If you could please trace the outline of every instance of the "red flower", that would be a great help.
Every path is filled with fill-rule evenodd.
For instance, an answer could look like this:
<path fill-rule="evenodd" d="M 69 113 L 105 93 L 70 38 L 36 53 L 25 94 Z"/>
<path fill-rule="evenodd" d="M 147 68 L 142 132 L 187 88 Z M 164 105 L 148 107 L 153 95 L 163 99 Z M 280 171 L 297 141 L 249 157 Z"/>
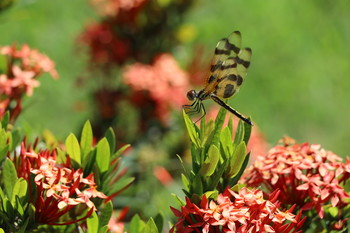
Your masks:
<path fill-rule="evenodd" d="M 241 182 L 254 187 L 264 185 L 270 192 L 276 189 L 281 190 L 280 200 L 286 204 L 297 204 L 299 209 L 308 210 L 315 207 L 321 219 L 323 218 L 324 212 L 323 206 L 330 203 L 332 206 L 341 208 L 349 204 L 346 199 L 350 197 L 339 184 L 345 177 L 349 177 L 349 172 L 347 169 L 348 164 L 341 163 L 342 159 L 332 152 L 322 149 L 320 145 L 304 143 L 302 144 L 296 144 L 291 139 L 285 138 L 283 145 L 278 145 L 274 147 L 264 156 L 258 157 L 254 164 L 246 171 L 246 175 Z"/>
<path fill-rule="evenodd" d="M 0 74 L 0 119 L 8 109 L 12 120 L 16 119 L 21 111 L 21 99 L 25 93 L 29 96 L 33 95 L 33 90 L 40 85 L 39 81 L 37 80 L 40 75 L 46 72 L 49 72 L 53 78 L 58 78 L 58 74 L 54 67 L 55 65 L 47 56 L 38 52 L 37 50 L 31 49 L 25 43 L 20 49 L 15 45 L 0 47 L 0 54 L 5 55 L 8 63 L 7 66 L 6 74 Z"/>
<path fill-rule="evenodd" d="M 109 16 L 111 17 L 116 16 L 122 11 L 130 12 L 131 11 L 140 7 L 147 0 L 89 0 L 92 4 L 101 15 L 105 16 Z"/>
<path fill-rule="evenodd" d="M 37 153 L 30 147 L 26 149 L 23 142 L 19 156 L 15 156 L 14 160 L 16 167 L 18 176 L 26 179 L 30 188 L 33 185 L 36 187 L 36 191 L 31 192 L 31 197 L 30 201 L 34 204 L 36 213 L 35 221 L 39 223 L 52 224 L 70 224 L 73 222 L 58 223 L 59 219 L 75 206 L 82 204 L 91 210 L 83 218 L 73 221 L 77 222 L 91 215 L 92 211 L 96 210 L 94 203 L 89 199 L 97 197 L 104 199 L 108 198 L 104 194 L 96 190 L 96 186 L 92 174 L 84 178 L 82 169 L 76 170 L 71 168 L 69 159 L 68 158 L 66 164 L 58 164 L 56 161 L 56 153 L 44 150 Z M 30 178 L 31 174 L 35 174 L 34 183 L 32 185 Z"/>
<path fill-rule="evenodd" d="M 180 109 L 183 104 L 187 103 L 186 94 L 189 88 L 188 74 L 180 68 L 174 58 L 168 54 L 162 54 L 155 59 L 153 65 L 147 65 L 136 63 L 127 67 L 126 68 L 123 74 L 123 82 L 131 87 L 134 92 L 145 92 L 149 93 L 151 99 L 155 102 L 156 108 L 155 107 L 156 115 L 163 121 L 169 118 L 170 110 L 174 108 Z"/>
<path fill-rule="evenodd" d="M 128 41 L 117 36 L 113 29 L 113 22 L 105 21 L 99 23 L 92 23 L 86 27 L 85 31 L 81 34 L 78 40 L 87 45 L 90 51 L 90 63 L 95 66 L 96 64 L 108 67 L 115 63 L 119 65 L 124 63 L 128 59 L 131 52 L 130 45 Z"/>
<path fill-rule="evenodd" d="M 210 232 L 250 233 L 261 232 L 295 232 L 300 229 L 305 219 L 301 219 L 301 212 L 297 215 L 292 214 L 294 207 L 284 211 L 279 210 L 280 203 L 276 201 L 279 194 L 278 191 L 273 192 L 268 200 L 263 199 L 263 192 L 259 190 L 250 190 L 244 187 L 237 194 L 228 188 L 223 193 L 219 195 L 216 201 L 212 200 L 209 203 L 205 195 L 203 196 L 199 206 L 193 203 L 186 197 L 186 205 L 181 207 L 181 211 L 172 208 L 173 213 L 178 217 L 178 221 L 171 230 L 172 233 L 175 230 L 180 233 L 187 232 L 201 232 L 205 233 Z"/>

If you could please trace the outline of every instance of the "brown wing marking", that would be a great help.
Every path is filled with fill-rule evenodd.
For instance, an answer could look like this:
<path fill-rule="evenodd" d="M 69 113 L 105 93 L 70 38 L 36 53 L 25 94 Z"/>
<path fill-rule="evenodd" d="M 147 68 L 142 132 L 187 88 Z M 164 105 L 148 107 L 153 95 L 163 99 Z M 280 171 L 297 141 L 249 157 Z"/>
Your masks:
<path fill-rule="evenodd" d="M 240 51 L 237 56 L 231 56 L 226 59 L 221 66 L 221 71 L 220 76 L 217 80 L 217 84 L 215 88 L 214 94 L 221 98 L 229 98 L 239 91 L 239 88 L 242 84 L 246 76 L 248 67 L 249 67 L 252 54 L 251 48 L 245 48 Z"/>
<path fill-rule="evenodd" d="M 210 69 L 210 73 L 206 81 L 206 85 L 205 90 L 211 92 L 209 91 L 213 91 L 213 89 L 216 85 L 217 79 L 219 78 L 221 71 L 221 67 L 228 57 L 232 56 L 237 56 L 240 50 L 241 42 L 241 34 L 239 31 L 235 31 L 232 33 L 226 38 L 221 39 L 218 43 L 215 49 Z"/>

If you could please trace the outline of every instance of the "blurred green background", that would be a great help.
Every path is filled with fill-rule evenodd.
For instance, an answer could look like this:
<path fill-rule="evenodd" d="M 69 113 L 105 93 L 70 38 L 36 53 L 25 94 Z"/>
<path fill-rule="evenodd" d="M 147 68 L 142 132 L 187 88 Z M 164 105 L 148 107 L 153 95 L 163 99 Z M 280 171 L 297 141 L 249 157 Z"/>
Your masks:
<path fill-rule="evenodd" d="M 186 16 L 186 24 L 194 36 L 182 46 L 174 49 L 174 55 L 183 66 L 191 58 L 194 45 L 205 44 L 206 54 L 210 56 L 218 40 L 235 30 L 241 30 L 243 39 L 243 45 L 253 48 L 253 57 L 248 77 L 239 94 L 230 101 L 230 105 L 246 115 L 251 115 L 257 125 L 265 135 L 268 142 L 273 144 L 285 134 L 295 138 L 300 142 L 306 141 L 322 144 L 324 148 L 331 150 L 343 157 L 348 155 L 350 136 L 349 102 L 350 98 L 350 59 L 350 2 L 322 0 L 317 1 L 243 0 L 199 0 Z M 86 1 L 38 0 L 24 1 L 19 1 L 10 9 L 0 14 L 0 45 L 8 45 L 14 42 L 24 43 L 46 54 L 55 61 L 60 78 L 57 82 L 48 76 L 41 78 L 41 87 L 36 90 L 34 96 L 25 100 L 25 110 L 17 122 L 31 129 L 32 135 L 38 135 L 45 129 L 49 129 L 59 138 L 63 139 L 71 132 L 77 132 L 85 120 L 91 118 L 92 110 L 88 89 L 77 89 L 74 85 L 76 78 L 86 72 L 86 56 L 76 48 L 76 38 L 83 30 L 85 25 L 98 17 Z"/>

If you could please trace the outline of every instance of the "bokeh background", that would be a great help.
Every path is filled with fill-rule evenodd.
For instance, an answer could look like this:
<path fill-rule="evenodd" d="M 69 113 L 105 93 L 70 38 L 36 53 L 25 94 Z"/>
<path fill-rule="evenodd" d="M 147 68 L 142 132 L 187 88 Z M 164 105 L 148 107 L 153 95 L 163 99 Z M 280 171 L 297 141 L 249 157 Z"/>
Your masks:
<path fill-rule="evenodd" d="M 300 142 L 320 143 L 325 148 L 343 157 L 349 155 L 350 127 L 350 60 L 350 2 L 323 0 L 314 1 L 246 0 L 196 0 L 185 13 L 180 24 L 175 28 L 178 41 L 177 45 L 167 49 L 175 58 L 182 69 L 188 70 L 193 59 L 209 61 L 218 40 L 235 30 L 241 31 L 243 39 L 243 46 L 252 47 L 253 57 L 246 81 L 237 95 L 229 101 L 230 105 L 246 115 L 250 115 L 268 143 L 274 145 L 283 135 L 288 135 Z M 101 17 L 86 0 L 65 1 L 59 0 L 23 0 L 17 2 L 9 9 L 0 15 L 0 44 L 25 43 L 54 59 L 60 79 L 41 78 L 41 87 L 36 89 L 34 96 L 25 100 L 23 112 L 17 122 L 29 135 L 34 137 L 42 134 L 45 129 L 49 129 L 58 139 L 63 140 L 71 132 L 79 132 L 84 122 L 94 117 L 94 98 L 91 94 L 99 84 L 99 77 L 89 69 L 89 55 L 77 39 L 90 23 L 101 20 Z M 163 165 L 169 168 L 171 164 L 179 164 L 175 154 L 186 151 L 186 146 L 181 145 L 182 149 L 173 148 L 181 139 L 176 138 L 177 134 L 168 135 L 157 142 L 157 138 L 150 143 L 143 142 L 147 134 L 134 135 L 131 143 L 137 145 L 138 155 L 144 158 L 143 163 L 136 165 L 132 158 L 128 163 L 145 169 L 136 174 L 144 183 L 144 187 L 154 187 L 153 193 L 141 194 L 146 189 L 139 188 L 134 197 L 133 204 L 146 206 L 143 210 L 145 215 L 151 216 L 159 210 L 165 211 L 171 200 L 170 192 L 181 193 L 181 185 L 177 183 L 164 189 L 158 188 L 156 181 L 142 177 L 142 174 L 153 174 L 144 167 L 150 161 L 163 161 Z M 121 71 L 116 69 L 112 76 L 119 77 Z M 173 0 L 157 0 L 163 5 Z M 120 202 L 131 201 L 126 197 L 121 197 Z M 166 150 L 157 150 L 158 146 L 171 148 Z M 88 82 L 88 85 L 79 86 L 78 82 Z M 203 48 L 203 53 L 195 52 L 197 48 Z M 173 114 L 181 116 L 181 110 Z"/>

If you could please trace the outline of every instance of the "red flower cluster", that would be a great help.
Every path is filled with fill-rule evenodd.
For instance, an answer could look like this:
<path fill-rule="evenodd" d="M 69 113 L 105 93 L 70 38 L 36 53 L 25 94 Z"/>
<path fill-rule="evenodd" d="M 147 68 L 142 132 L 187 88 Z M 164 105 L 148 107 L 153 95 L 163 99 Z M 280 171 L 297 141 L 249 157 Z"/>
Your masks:
<path fill-rule="evenodd" d="M 26 94 L 31 97 L 34 88 L 39 86 L 40 84 L 37 78 L 42 74 L 47 72 L 50 73 L 53 78 L 58 78 L 58 74 L 54 67 L 55 65 L 46 55 L 39 53 L 36 49 L 31 49 L 25 44 L 20 48 L 18 50 L 16 45 L 10 46 L 0 46 L 0 54 L 5 55 L 7 59 L 7 70 L 5 74 L 0 74 L 0 117 L 8 110 L 12 110 L 11 115 L 12 118 L 16 118 L 21 109 L 20 105 L 22 96 Z M 12 109 L 9 109 L 12 101 L 16 102 L 16 107 Z"/>
<path fill-rule="evenodd" d="M 126 11 L 130 11 L 139 7 L 147 0 L 90 0 L 91 3 L 98 12 L 102 15 L 111 17 L 116 16 L 121 12 Z"/>
<path fill-rule="evenodd" d="M 280 191 L 273 192 L 267 201 L 263 197 L 263 192 L 259 190 L 250 190 L 244 187 L 237 194 L 228 188 L 223 193 L 219 195 L 216 201 L 212 200 L 209 202 L 204 194 L 199 206 L 193 203 L 186 197 L 186 205 L 181 207 L 181 211 L 172 208 L 173 213 L 178 217 L 178 221 L 171 230 L 170 233 L 175 231 L 180 233 L 195 232 L 203 232 L 201 233 L 216 232 L 245 233 L 266 232 L 296 232 L 303 225 L 305 218 L 301 220 L 301 211 L 296 215 L 292 214 L 294 206 L 288 210 L 282 212 L 279 208 L 280 204 L 277 200 Z"/>
<path fill-rule="evenodd" d="M 180 68 L 174 58 L 168 54 L 162 54 L 156 58 L 153 65 L 146 65 L 138 63 L 126 67 L 123 74 L 123 82 L 131 88 L 135 94 L 144 92 L 149 93 L 150 99 L 155 103 L 156 109 L 155 107 L 156 116 L 164 122 L 169 117 L 170 109 L 175 108 L 181 108 L 187 101 L 185 93 L 189 90 L 189 78 L 187 73 Z"/>
<path fill-rule="evenodd" d="M 281 190 L 280 200 L 285 204 L 296 204 L 300 210 L 308 210 L 315 207 L 320 218 L 323 218 L 324 214 L 323 206 L 330 203 L 333 207 L 337 207 L 341 208 L 349 204 L 346 199 L 350 197 L 339 184 L 349 178 L 350 170 L 350 162 L 348 159 L 346 164 L 341 163 L 342 159 L 334 153 L 322 149 L 320 145 L 314 144 L 311 145 L 307 143 L 297 144 L 289 138 L 284 138 L 284 145 L 277 145 L 270 150 L 267 155 L 258 157 L 254 164 L 246 172 L 247 176 L 241 181 L 249 186 L 257 187 L 263 185 L 271 192 L 276 189 Z"/>
<path fill-rule="evenodd" d="M 31 201 L 35 206 L 36 216 L 35 220 L 39 223 L 52 224 L 56 224 L 60 217 L 67 213 L 71 209 L 77 205 L 80 204 L 86 205 L 90 210 L 84 218 L 73 221 L 77 222 L 87 217 L 96 209 L 94 203 L 90 200 L 97 197 L 104 199 L 108 197 L 98 191 L 92 174 L 84 178 L 82 169 L 75 170 L 71 168 L 70 161 L 68 157 L 66 164 L 58 164 L 56 161 L 56 153 L 45 150 L 37 153 L 31 148 L 25 148 L 24 143 L 22 143 L 21 151 L 19 157 L 15 156 L 15 163 L 17 171 L 19 177 L 22 177 L 27 180 L 30 188 L 31 184 L 30 174 L 35 174 L 34 183 L 35 181 L 36 192 L 31 193 Z M 63 224 L 70 224 L 74 222 L 67 222 Z"/>
<path fill-rule="evenodd" d="M 125 39 L 119 38 L 113 30 L 114 24 L 116 22 L 104 21 L 100 23 L 93 23 L 89 25 L 81 35 L 78 40 L 87 45 L 90 51 L 90 64 L 96 64 L 106 66 L 112 65 L 113 63 L 120 65 L 122 64 L 129 58 L 131 51 L 129 42 Z"/>

